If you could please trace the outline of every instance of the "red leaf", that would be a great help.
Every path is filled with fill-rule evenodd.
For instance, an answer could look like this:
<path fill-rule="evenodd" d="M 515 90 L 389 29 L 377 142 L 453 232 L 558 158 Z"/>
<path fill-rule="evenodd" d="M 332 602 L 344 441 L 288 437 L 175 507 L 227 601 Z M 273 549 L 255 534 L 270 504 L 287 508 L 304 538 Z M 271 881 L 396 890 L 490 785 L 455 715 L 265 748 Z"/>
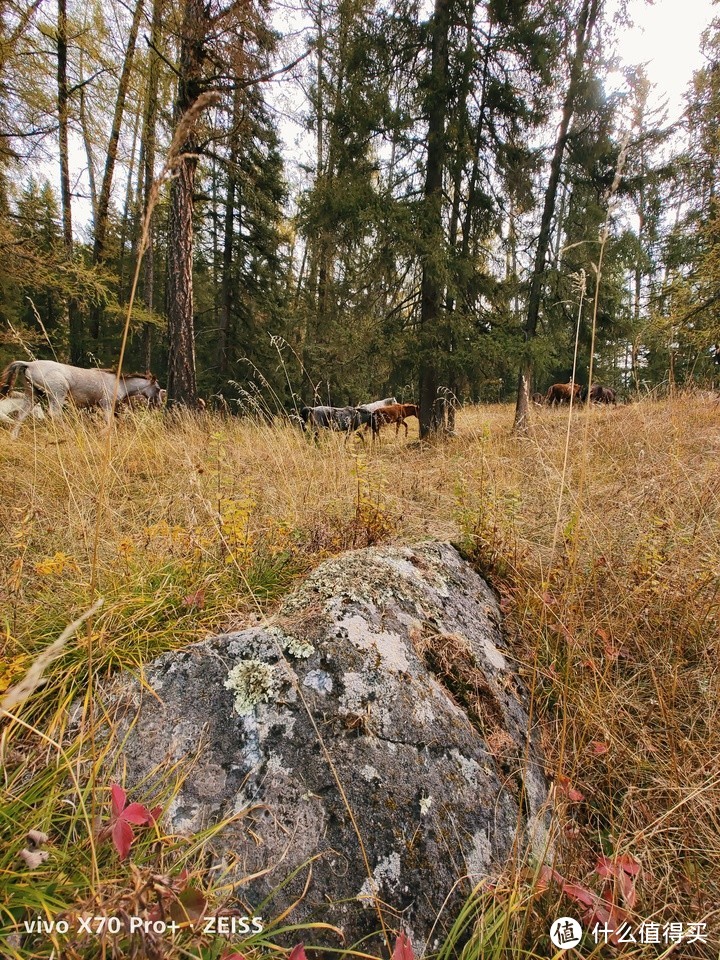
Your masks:
<path fill-rule="evenodd" d="M 392 960 L 414 960 L 414 955 L 410 940 L 404 932 L 401 932 L 396 941 L 392 956 Z"/>
<path fill-rule="evenodd" d="M 237 952 L 234 952 L 230 954 L 223 954 L 220 960 L 246 960 L 246 958 L 241 954 Z"/>
<path fill-rule="evenodd" d="M 292 949 L 287 959 L 288 960 L 307 960 L 306 954 L 304 948 L 304 943 L 299 943 Z"/>
<path fill-rule="evenodd" d="M 147 807 L 139 803 L 132 803 L 122 811 L 120 818 L 129 823 L 140 825 L 146 825 L 154 821 Z"/>
<path fill-rule="evenodd" d="M 126 859 L 129 853 L 134 837 L 133 831 L 129 824 L 122 819 L 118 819 L 114 825 L 112 831 L 112 839 L 115 847 L 121 859 Z"/>
<path fill-rule="evenodd" d="M 633 877 L 637 876 L 640 871 L 640 865 L 629 853 L 616 858 L 616 862 L 623 871 Z"/>
<path fill-rule="evenodd" d="M 572 786 L 568 777 L 563 775 L 558 776 L 556 786 L 557 792 L 563 795 L 572 802 L 579 802 L 585 799 L 583 794 Z"/>
<path fill-rule="evenodd" d="M 617 879 L 624 902 L 632 909 L 635 905 L 637 901 L 637 897 L 634 880 L 629 875 L 621 870 Z"/>
<path fill-rule="evenodd" d="M 591 753 L 595 756 L 599 756 L 603 755 L 608 752 L 609 748 L 607 744 L 603 742 L 599 741 L 591 741 L 588 747 Z"/>
<path fill-rule="evenodd" d="M 193 609 L 202 610 L 205 605 L 205 588 L 199 588 L 198 590 L 184 597 L 182 605 L 189 609 Z"/>
<path fill-rule="evenodd" d="M 111 836 L 114 844 L 121 858 L 124 859 L 128 856 L 134 837 L 130 824 L 147 826 L 154 824 L 162 809 L 159 805 L 151 810 L 141 803 L 133 803 L 126 807 L 127 795 L 125 790 L 117 784 L 111 784 L 111 816 L 110 823 L 99 832 L 98 837 L 102 841 Z"/>
<path fill-rule="evenodd" d="M 639 864 L 629 855 L 624 855 L 612 860 L 604 856 L 599 857 L 596 866 L 596 871 L 600 877 L 615 878 L 623 900 L 631 908 L 635 906 L 637 899 L 634 879 L 639 872 Z"/>
<path fill-rule="evenodd" d="M 207 908 L 207 899 L 201 891 L 193 887 L 188 887 L 178 895 L 177 901 L 170 905 L 170 913 L 173 919 L 180 923 L 190 921 L 199 920 L 204 914 Z"/>
<path fill-rule="evenodd" d="M 592 909 L 588 909 L 584 914 L 584 918 L 588 927 L 593 927 L 597 922 L 607 927 L 613 931 L 608 937 L 608 941 L 619 947 L 621 941 L 619 938 L 620 929 L 623 924 L 627 923 L 628 915 L 625 911 L 612 904 L 598 900 Z"/>
<path fill-rule="evenodd" d="M 112 816 L 115 818 L 119 817 L 126 805 L 127 797 L 125 790 L 117 784 L 113 784 L 111 787 L 112 807 Z"/>
<path fill-rule="evenodd" d="M 539 873 L 537 886 L 538 890 L 542 892 L 548 888 L 552 880 L 561 885 L 565 882 L 564 878 L 555 870 L 544 864 L 541 868 Z"/>
<path fill-rule="evenodd" d="M 594 906 L 599 899 L 597 894 L 578 884 L 564 882 L 562 885 L 562 889 L 565 894 L 578 903 L 590 907 Z"/>

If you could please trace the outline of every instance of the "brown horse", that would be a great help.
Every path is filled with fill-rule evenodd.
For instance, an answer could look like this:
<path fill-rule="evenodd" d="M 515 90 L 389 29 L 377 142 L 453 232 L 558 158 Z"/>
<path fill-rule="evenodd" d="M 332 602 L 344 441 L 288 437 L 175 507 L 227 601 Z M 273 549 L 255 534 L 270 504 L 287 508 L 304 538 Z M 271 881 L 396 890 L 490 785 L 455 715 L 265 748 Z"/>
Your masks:
<path fill-rule="evenodd" d="M 545 399 L 546 404 L 553 407 L 557 404 L 568 403 L 572 400 L 579 399 L 581 389 L 580 385 L 571 381 L 566 384 L 554 384 L 547 391 Z"/>
<path fill-rule="evenodd" d="M 405 417 L 414 416 L 419 419 L 419 406 L 412 404 L 392 404 L 378 408 L 372 414 L 371 426 L 374 434 L 379 434 L 380 427 L 388 423 L 396 423 L 396 437 L 398 434 L 401 423 L 405 429 L 405 437 L 408 437 L 408 426 L 405 421 Z"/>
<path fill-rule="evenodd" d="M 590 389 L 589 396 L 590 400 L 594 403 L 601 404 L 616 404 L 616 393 L 614 389 L 597 384 L 593 384 Z"/>

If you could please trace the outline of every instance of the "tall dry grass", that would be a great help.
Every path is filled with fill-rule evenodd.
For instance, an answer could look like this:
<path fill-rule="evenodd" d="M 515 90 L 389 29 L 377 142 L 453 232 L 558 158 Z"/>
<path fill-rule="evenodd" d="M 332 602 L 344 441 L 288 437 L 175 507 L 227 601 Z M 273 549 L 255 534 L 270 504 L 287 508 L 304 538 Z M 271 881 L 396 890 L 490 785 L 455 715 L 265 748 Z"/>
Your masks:
<path fill-rule="evenodd" d="M 92 646 L 94 680 L 123 668 L 136 669 L 160 652 L 263 616 L 296 579 L 328 555 L 373 543 L 449 537 L 460 544 L 497 587 L 522 672 L 534 686 L 535 713 L 544 737 L 550 777 L 583 793 L 580 801 L 558 791 L 559 861 L 564 876 L 592 889 L 597 856 L 630 855 L 641 864 L 634 918 L 705 922 L 717 941 L 720 897 L 720 745 L 718 643 L 720 410 L 706 400 L 688 398 L 573 413 L 569 463 L 558 517 L 567 413 L 539 410 L 525 438 L 511 437 L 512 409 L 503 405 L 462 410 L 455 439 L 426 446 L 385 433 L 376 445 L 325 434 L 316 445 L 290 425 L 208 416 L 128 415 L 112 433 L 110 466 L 99 498 L 106 443 L 99 426 L 85 417 L 23 430 L 17 442 L 0 433 L 0 605 L 3 633 L 0 693 L 20 678 L 40 653 L 100 595 L 105 603 L 46 669 L 46 681 L 5 724 L 0 747 L 4 769 L 0 907 L 6 920 L 32 909 L 55 911 L 89 897 L 105 904 L 120 894 L 128 870 L 107 850 L 96 850 L 91 826 L 77 813 L 82 798 L 99 815 L 107 808 L 107 783 L 94 784 L 93 797 L 73 797 L 71 767 L 81 793 L 101 762 L 79 738 L 72 716 L 87 709 L 87 648 Z M 551 956 L 546 922 L 554 911 L 573 912 L 552 888 L 541 895 L 519 889 L 517 877 L 510 882 L 513 922 L 495 923 L 495 955 Z M 31 874 L 17 857 L 26 830 L 40 826 L 50 833 L 54 856 Z M 164 847 L 163 868 L 199 862 L 173 840 L 174 860 Z M 687 956 L 717 956 L 717 946 L 694 944 Z M 656 948 L 636 946 L 632 955 L 657 956 Z M 148 870 L 158 850 L 147 842 Z"/>

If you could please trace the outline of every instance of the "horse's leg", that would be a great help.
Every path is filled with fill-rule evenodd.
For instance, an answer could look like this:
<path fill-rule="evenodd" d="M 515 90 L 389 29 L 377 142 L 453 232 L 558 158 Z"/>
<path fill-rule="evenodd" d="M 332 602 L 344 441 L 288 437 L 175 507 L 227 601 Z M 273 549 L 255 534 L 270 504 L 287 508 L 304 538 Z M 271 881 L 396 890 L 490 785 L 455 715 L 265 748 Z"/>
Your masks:
<path fill-rule="evenodd" d="M 405 429 L 405 437 L 407 440 L 408 434 L 408 425 L 404 418 L 402 422 Z"/>
<path fill-rule="evenodd" d="M 111 397 L 107 397 L 98 405 L 104 414 L 106 423 L 106 429 L 109 430 L 113 421 L 113 414 L 117 416 L 120 403 L 114 405 Z"/>
<path fill-rule="evenodd" d="M 50 416 L 53 420 L 62 418 L 62 411 L 66 395 L 59 397 L 55 394 L 49 394 L 48 399 L 49 404 L 48 411 Z"/>
<path fill-rule="evenodd" d="M 28 383 L 26 385 L 25 396 L 25 405 L 20 411 L 11 435 L 13 439 L 17 438 L 19 434 L 20 428 L 23 422 L 30 414 L 34 407 L 34 396 L 32 386 Z"/>

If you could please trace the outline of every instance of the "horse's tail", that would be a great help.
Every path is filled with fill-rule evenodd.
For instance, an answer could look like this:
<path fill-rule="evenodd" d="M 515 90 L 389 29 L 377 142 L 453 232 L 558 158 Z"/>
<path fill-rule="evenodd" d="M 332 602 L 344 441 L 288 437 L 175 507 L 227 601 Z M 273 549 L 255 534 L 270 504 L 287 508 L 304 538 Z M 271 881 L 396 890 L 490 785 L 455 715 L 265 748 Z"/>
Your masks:
<path fill-rule="evenodd" d="M 5 368 L 0 376 L 0 396 L 4 396 L 8 394 L 13 384 L 18 371 L 26 368 L 30 363 L 26 361 L 13 361 Z"/>

